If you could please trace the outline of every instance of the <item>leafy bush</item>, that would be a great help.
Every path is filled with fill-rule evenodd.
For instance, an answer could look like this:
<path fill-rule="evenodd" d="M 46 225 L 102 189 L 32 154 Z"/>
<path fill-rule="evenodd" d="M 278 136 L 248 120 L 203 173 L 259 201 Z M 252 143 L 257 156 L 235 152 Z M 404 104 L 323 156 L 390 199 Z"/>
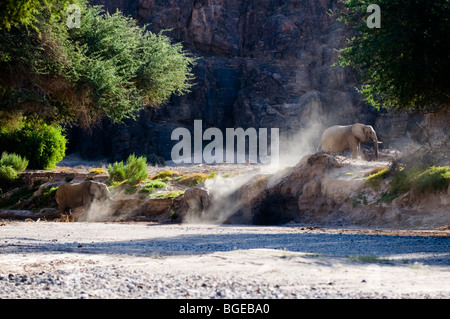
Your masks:
<path fill-rule="evenodd" d="M 416 194 L 428 192 L 438 192 L 446 189 L 450 184 L 450 166 L 438 167 L 435 166 L 424 168 L 420 165 L 395 173 L 390 184 L 390 188 L 389 192 L 383 194 L 380 200 L 384 202 L 390 202 L 397 197 L 409 191 L 413 192 Z"/>
<path fill-rule="evenodd" d="M 12 182 L 13 181 L 18 177 L 18 173 L 12 167 L 8 166 L 0 166 L 0 182 L 2 187 L 5 187 L 6 183 Z"/>
<path fill-rule="evenodd" d="M 444 167 L 439 167 L 433 166 L 418 175 L 412 182 L 412 188 L 416 193 L 431 192 L 437 192 L 445 189 L 449 186 L 450 180 L 450 166 Z"/>
<path fill-rule="evenodd" d="M 120 182 L 125 180 L 126 179 L 125 174 L 124 162 L 115 162 L 113 165 L 109 164 L 108 169 L 109 176 L 109 180 L 112 182 Z"/>
<path fill-rule="evenodd" d="M 0 161 L 0 166 L 8 166 L 14 169 L 15 171 L 19 173 L 25 170 L 28 165 L 28 160 L 16 154 L 10 154 L 6 152 L 3 152 Z"/>
<path fill-rule="evenodd" d="M 66 145 L 67 141 L 65 136 L 63 135 L 61 127 L 52 126 L 40 121 L 30 121 L 24 123 L 22 128 L 12 132 L 8 132 L 4 130 L 0 131 L 0 146 L 1 150 L 15 153 L 29 160 L 29 168 L 36 169 L 51 169 L 55 167 L 57 163 L 63 159 L 65 155 Z"/>
<path fill-rule="evenodd" d="M 131 184 L 135 184 L 142 180 L 147 179 L 148 175 L 146 158 L 142 156 L 138 158 L 132 153 L 127 160 L 126 165 L 122 162 L 115 162 L 112 166 L 111 163 L 108 167 L 109 179 L 112 182 L 120 182 L 126 180 Z"/>
<path fill-rule="evenodd" d="M 16 154 L 10 154 L 6 152 L 3 152 L 0 161 L 0 187 L 7 188 L 11 186 L 21 172 L 27 168 L 28 162 L 26 159 Z"/>
<path fill-rule="evenodd" d="M 138 158 L 133 154 L 132 154 L 128 157 L 127 162 L 125 168 L 125 176 L 129 183 L 134 184 L 138 183 L 140 180 L 144 180 L 148 177 L 147 164 L 147 158 L 142 156 Z"/>

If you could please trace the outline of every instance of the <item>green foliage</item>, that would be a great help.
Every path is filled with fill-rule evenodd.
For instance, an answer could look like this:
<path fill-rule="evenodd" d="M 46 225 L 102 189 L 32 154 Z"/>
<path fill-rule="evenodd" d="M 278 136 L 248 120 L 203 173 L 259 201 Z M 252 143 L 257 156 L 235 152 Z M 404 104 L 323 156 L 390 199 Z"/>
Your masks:
<path fill-rule="evenodd" d="M 139 181 L 144 180 L 148 177 L 147 164 L 147 162 L 146 157 L 140 156 L 142 157 L 137 158 L 134 154 L 132 154 L 128 157 L 127 162 L 125 168 L 125 176 L 129 183 L 134 184 L 138 183 Z"/>
<path fill-rule="evenodd" d="M 152 177 L 153 180 L 162 179 L 164 179 L 168 177 L 170 178 L 175 176 L 179 176 L 180 174 L 181 173 L 171 170 L 166 170 L 159 173 Z"/>
<path fill-rule="evenodd" d="M 121 162 L 115 162 L 113 165 L 109 164 L 108 166 L 109 180 L 112 182 L 120 182 L 125 180 L 126 179 L 125 174 L 125 169 L 123 161 Z"/>
<path fill-rule="evenodd" d="M 178 197 L 182 195 L 184 195 L 185 191 L 181 191 L 181 190 L 179 191 L 175 191 L 169 192 L 166 196 L 166 198 L 174 198 Z"/>
<path fill-rule="evenodd" d="M 8 132 L 4 130 L 0 130 L 0 150 L 3 151 L 13 152 L 26 158 L 29 162 L 29 168 L 36 169 L 50 169 L 55 167 L 57 163 L 63 159 L 65 155 L 66 145 L 67 141 L 60 127 L 45 124 L 41 121 L 29 121 L 24 123 L 22 128 L 13 132 Z"/>
<path fill-rule="evenodd" d="M 430 112 L 435 112 L 447 109 L 450 102 L 450 78 L 448 74 L 450 70 L 450 42 L 447 37 L 450 32 L 450 17 L 449 12 L 450 0 L 436 0 L 432 1 L 424 0 L 380 0 L 375 2 L 381 7 L 381 28 L 370 29 L 366 23 L 368 16 L 372 13 L 367 13 L 367 7 L 374 2 L 370 0 L 341 0 L 345 6 L 346 10 L 337 10 L 340 20 L 353 27 L 356 31 L 353 37 L 347 40 L 347 47 L 342 50 L 339 65 L 352 67 L 360 78 L 362 84 L 360 90 L 368 102 L 378 108 L 382 107 L 392 110 Z"/>
<path fill-rule="evenodd" d="M 418 176 L 414 178 L 412 185 L 413 190 L 417 193 L 430 192 L 436 192 L 447 189 L 449 185 L 450 181 L 450 166 L 440 167 L 432 166 L 418 175 Z"/>
<path fill-rule="evenodd" d="M 43 189 L 41 195 L 37 196 L 33 199 L 33 201 L 35 208 L 54 207 L 58 206 L 57 205 L 56 198 L 55 198 L 58 187 L 54 187 L 48 186 Z"/>
<path fill-rule="evenodd" d="M 167 187 L 168 185 L 165 183 L 161 181 L 152 181 L 148 183 L 146 183 L 145 187 L 140 190 L 139 192 L 142 193 L 148 193 L 150 194 L 154 192 L 155 190 L 155 189 Z"/>
<path fill-rule="evenodd" d="M 10 188 L 14 181 L 17 179 L 18 175 L 17 171 L 12 168 L 13 167 L 7 166 L 0 166 L 0 189 L 2 192 L 7 189 Z"/>
<path fill-rule="evenodd" d="M 185 53 L 180 44 L 172 44 L 169 38 L 162 34 L 154 34 L 137 25 L 136 21 L 118 12 L 111 15 L 104 12 L 100 7 L 81 4 L 81 27 L 69 29 L 66 24 L 66 14 L 63 9 L 64 5 L 59 6 L 60 19 L 53 19 L 49 24 L 48 11 L 36 11 L 36 30 L 23 27 L 0 31 L 0 114 L 3 122 L 14 123 L 14 119 L 22 116 L 37 117 L 48 123 L 59 123 L 64 122 L 70 124 L 77 122 L 80 126 L 87 127 L 107 116 L 114 122 L 120 122 L 128 118 L 135 118 L 140 110 L 147 106 L 157 106 L 167 101 L 172 94 L 184 94 L 190 90 L 192 77 L 191 71 L 196 60 Z M 49 5 L 54 1 L 48 0 Z"/>
<path fill-rule="evenodd" d="M 390 190 L 382 195 L 380 201 L 385 202 L 389 202 L 401 195 L 411 191 L 415 194 L 444 191 L 450 186 L 450 166 L 438 167 L 435 166 L 424 168 L 420 165 L 414 167 L 394 173 L 393 172 L 393 177 L 390 183 Z"/>
<path fill-rule="evenodd" d="M 110 163 L 108 167 L 109 179 L 112 182 L 120 182 L 126 180 L 131 184 L 135 184 L 142 180 L 145 180 L 148 176 L 147 165 L 146 158 L 142 156 L 138 158 L 132 153 L 127 160 L 126 165 L 122 162 L 115 162 L 112 166 Z"/>
<path fill-rule="evenodd" d="M 16 154 L 10 154 L 6 152 L 3 152 L 1 157 L 0 160 L 0 166 L 9 167 L 13 168 L 15 171 L 19 173 L 25 170 L 28 165 L 28 160 Z"/>
<path fill-rule="evenodd" d="M 18 177 L 21 172 L 25 170 L 28 164 L 27 159 L 20 156 L 16 154 L 10 154 L 6 152 L 3 152 L 0 161 L 0 189 L 2 192 L 11 188 L 15 185 Z"/>

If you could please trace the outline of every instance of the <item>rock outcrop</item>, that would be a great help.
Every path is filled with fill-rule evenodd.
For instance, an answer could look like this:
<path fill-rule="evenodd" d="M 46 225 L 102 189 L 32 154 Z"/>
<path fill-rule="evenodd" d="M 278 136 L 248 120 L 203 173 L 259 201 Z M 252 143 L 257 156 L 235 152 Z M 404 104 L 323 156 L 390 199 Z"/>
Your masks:
<path fill-rule="evenodd" d="M 370 163 L 362 161 L 346 160 L 323 152 L 305 156 L 297 165 L 275 174 L 259 174 L 248 179 L 246 183 L 235 188 L 233 192 L 221 196 L 214 184 L 210 185 L 209 192 L 203 190 L 204 197 L 190 197 L 192 207 L 202 207 L 194 212 L 186 210 L 180 214 L 185 222 L 191 221 L 191 214 L 202 217 L 203 221 L 223 223 L 240 224 L 275 225 L 291 222 L 324 227 L 372 227 L 406 229 L 436 229 L 450 224 L 448 209 L 450 202 L 450 187 L 438 193 L 429 193 L 413 194 L 413 190 L 390 201 L 384 197 L 389 191 L 388 181 L 383 181 L 375 188 L 366 182 L 367 173 L 382 163 Z M 208 202 L 208 207 L 202 206 L 200 202 Z"/>

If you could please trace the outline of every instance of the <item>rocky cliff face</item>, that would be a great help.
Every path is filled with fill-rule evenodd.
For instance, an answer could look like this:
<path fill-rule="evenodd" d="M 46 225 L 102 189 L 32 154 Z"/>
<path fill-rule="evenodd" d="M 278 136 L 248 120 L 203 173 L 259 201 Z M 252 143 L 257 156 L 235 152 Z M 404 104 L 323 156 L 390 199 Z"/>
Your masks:
<path fill-rule="evenodd" d="M 221 129 L 228 127 L 280 128 L 280 136 L 293 136 L 304 128 L 314 126 L 318 128 L 313 137 L 315 146 L 320 137 L 323 127 L 336 124 L 350 124 L 358 121 L 375 125 L 378 114 L 363 102 L 355 89 L 355 80 L 349 71 L 333 65 L 337 58 L 337 50 L 341 48 L 349 31 L 333 17 L 327 14 L 328 9 L 334 9 L 337 4 L 337 0 L 256 0 L 252 1 L 224 0 L 117 0 L 113 1 L 97 0 L 93 4 L 105 5 L 108 11 L 113 12 L 117 9 L 138 19 L 140 24 L 147 24 L 152 33 L 164 30 L 174 41 L 183 43 L 186 50 L 199 57 L 198 64 L 195 69 L 196 85 L 190 94 L 180 97 L 173 97 L 169 103 L 157 109 L 143 112 L 138 121 L 129 123 L 125 126 L 114 126 L 105 121 L 101 128 L 95 128 L 92 135 L 76 130 L 72 131 L 71 148 L 80 150 L 84 157 L 106 157 L 110 160 L 120 160 L 132 153 L 147 155 L 155 153 L 170 159 L 170 152 L 175 142 L 170 140 L 171 131 L 178 126 L 192 129 L 194 119 L 203 119 L 203 127 L 217 127 Z M 404 134 L 407 127 L 403 126 L 400 133 Z M 384 132 L 378 132 L 382 141 Z M 384 128 L 390 125 L 382 121 Z"/>

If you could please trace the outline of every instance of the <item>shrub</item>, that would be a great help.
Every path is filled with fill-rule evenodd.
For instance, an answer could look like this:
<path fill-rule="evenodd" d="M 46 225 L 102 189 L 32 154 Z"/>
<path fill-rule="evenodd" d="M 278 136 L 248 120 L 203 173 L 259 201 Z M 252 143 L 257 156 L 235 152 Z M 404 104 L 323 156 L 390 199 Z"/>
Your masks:
<path fill-rule="evenodd" d="M 129 183 L 134 184 L 138 183 L 140 180 L 144 180 L 148 177 L 147 164 L 147 158 L 142 156 L 138 158 L 133 154 L 132 154 L 128 157 L 127 162 L 125 168 L 125 176 Z"/>
<path fill-rule="evenodd" d="M 429 192 L 437 192 L 447 188 L 449 184 L 450 180 L 450 166 L 444 167 L 439 167 L 433 166 L 418 175 L 412 182 L 412 188 L 416 193 Z"/>
<path fill-rule="evenodd" d="M 63 159 L 65 154 L 67 140 L 62 131 L 61 127 L 58 127 L 46 124 L 41 121 L 25 122 L 22 128 L 12 132 L 8 132 L 4 130 L 0 131 L 0 144 L 3 151 L 13 152 L 26 158 L 29 162 L 29 168 L 36 169 L 51 169 L 55 167 L 57 163 Z"/>
<path fill-rule="evenodd" d="M 380 201 L 386 202 L 390 202 L 397 197 L 411 190 L 417 194 L 427 192 L 437 192 L 446 189 L 450 183 L 450 166 L 439 167 L 433 166 L 425 169 L 420 166 L 416 166 L 407 170 L 403 170 L 396 173 L 395 174 L 390 184 L 390 191 L 382 195 Z"/>
<path fill-rule="evenodd" d="M 12 167 L 8 166 L 0 166 L 0 182 L 2 185 L 3 187 L 4 183 L 15 181 L 14 180 L 18 177 L 18 173 Z"/>
<path fill-rule="evenodd" d="M 0 161 L 0 166 L 7 166 L 12 167 L 15 171 L 19 173 L 25 170 L 28 165 L 28 159 L 24 158 L 19 155 L 12 153 L 13 154 L 6 153 L 8 152 L 3 152 Z"/>
<path fill-rule="evenodd" d="M 109 180 L 112 182 L 121 182 L 125 180 L 125 170 L 123 162 L 115 162 L 113 165 L 109 164 L 108 169 L 109 176 Z"/>
<path fill-rule="evenodd" d="M 122 162 L 115 162 L 112 166 L 111 163 L 108 167 L 109 178 L 110 182 L 120 182 L 126 180 L 131 184 L 137 184 L 139 181 L 144 180 L 148 177 L 147 165 L 146 158 L 142 156 L 138 158 L 132 153 L 127 160 L 126 165 Z"/>
<path fill-rule="evenodd" d="M 11 186 L 21 172 L 27 168 L 28 162 L 26 159 L 16 154 L 10 154 L 6 152 L 3 152 L 0 161 L 0 187 L 7 188 Z"/>

